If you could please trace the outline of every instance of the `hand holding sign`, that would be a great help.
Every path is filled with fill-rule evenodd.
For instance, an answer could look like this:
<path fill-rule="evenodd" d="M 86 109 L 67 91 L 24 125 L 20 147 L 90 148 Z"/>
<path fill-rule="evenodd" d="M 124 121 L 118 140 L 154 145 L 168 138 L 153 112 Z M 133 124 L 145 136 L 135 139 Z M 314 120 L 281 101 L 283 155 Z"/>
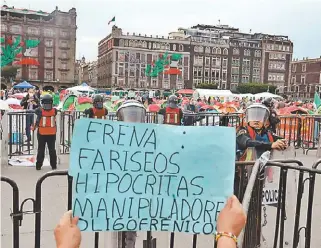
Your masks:
<path fill-rule="evenodd" d="M 76 121 L 71 152 L 69 173 L 73 178 L 73 206 L 74 216 L 80 216 L 79 226 L 81 230 L 92 231 L 175 231 L 195 233 L 215 233 L 216 220 L 228 196 L 232 194 L 233 190 L 235 159 L 235 142 L 229 142 L 235 139 L 235 130 L 231 128 L 219 127 L 179 127 L 164 125 L 116 122 L 100 120 L 82 119 Z"/>

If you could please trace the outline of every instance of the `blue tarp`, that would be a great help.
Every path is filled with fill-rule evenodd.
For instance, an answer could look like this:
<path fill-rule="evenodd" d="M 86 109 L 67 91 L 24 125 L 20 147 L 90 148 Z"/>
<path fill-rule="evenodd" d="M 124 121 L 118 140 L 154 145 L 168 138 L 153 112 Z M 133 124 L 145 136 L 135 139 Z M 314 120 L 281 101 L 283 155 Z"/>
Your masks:
<path fill-rule="evenodd" d="M 89 85 L 85 82 L 84 82 L 80 85 L 83 86 L 87 86 Z"/>
<path fill-rule="evenodd" d="M 13 88 L 21 88 L 19 89 L 26 88 L 34 88 L 34 86 L 29 83 L 25 81 L 23 82 L 22 82 L 18 84 L 13 86 Z"/>

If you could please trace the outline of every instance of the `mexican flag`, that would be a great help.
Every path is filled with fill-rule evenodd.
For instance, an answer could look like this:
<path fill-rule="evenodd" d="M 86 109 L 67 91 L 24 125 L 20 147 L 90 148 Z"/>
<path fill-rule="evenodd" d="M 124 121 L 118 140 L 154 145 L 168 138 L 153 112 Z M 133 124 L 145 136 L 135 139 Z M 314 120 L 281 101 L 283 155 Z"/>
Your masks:
<path fill-rule="evenodd" d="M 108 23 L 108 26 L 111 22 L 115 22 L 115 15 Z"/>
<path fill-rule="evenodd" d="M 319 95 L 316 91 L 314 97 L 314 105 L 315 109 L 318 109 L 321 105 L 321 100 Z"/>

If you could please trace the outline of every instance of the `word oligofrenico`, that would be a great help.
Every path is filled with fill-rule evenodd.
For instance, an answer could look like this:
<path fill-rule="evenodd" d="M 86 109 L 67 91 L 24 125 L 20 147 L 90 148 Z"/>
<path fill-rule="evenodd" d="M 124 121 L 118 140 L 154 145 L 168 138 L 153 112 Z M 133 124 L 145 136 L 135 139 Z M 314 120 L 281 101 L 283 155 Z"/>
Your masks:
<path fill-rule="evenodd" d="M 233 192 L 233 188 L 235 161 L 235 142 L 227 142 L 235 139 L 235 129 L 223 127 L 183 127 L 149 124 L 116 122 L 105 120 L 84 119 L 76 120 L 71 150 L 69 174 L 73 177 L 73 214 L 80 217 L 79 226 L 82 231 L 172 231 L 209 234 L 215 232 L 218 214 L 224 206 L 226 200 Z"/>

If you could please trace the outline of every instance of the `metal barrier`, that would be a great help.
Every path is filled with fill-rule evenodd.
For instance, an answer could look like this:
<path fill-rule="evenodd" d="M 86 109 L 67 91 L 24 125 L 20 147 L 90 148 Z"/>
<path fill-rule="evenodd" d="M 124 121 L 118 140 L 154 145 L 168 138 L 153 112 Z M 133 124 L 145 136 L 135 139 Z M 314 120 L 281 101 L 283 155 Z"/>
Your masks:
<path fill-rule="evenodd" d="M 314 165 L 312 169 L 303 167 L 301 162 L 296 160 L 276 160 L 267 162 L 267 166 L 276 167 L 280 169 L 280 179 L 278 183 L 279 195 L 276 208 L 277 212 L 275 216 L 276 222 L 274 230 L 273 247 L 283 247 L 285 231 L 285 221 L 294 218 L 294 228 L 288 231 L 292 232 L 293 247 L 298 247 L 299 243 L 304 241 L 305 247 L 311 247 L 311 241 L 316 241 L 317 236 L 313 237 L 316 239 L 311 240 L 312 222 L 319 220 L 316 218 L 312 218 L 315 197 L 321 198 L 321 196 L 314 193 L 316 175 L 321 178 L 321 170 L 316 169 L 321 162 L 319 159 Z M 68 176 L 68 171 L 53 171 L 47 173 L 37 180 L 35 191 L 35 198 L 28 198 L 19 203 L 19 190 L 17 184 L 9 178 L 1 177 L 1 181 L 10 184 L 13 190 L 13 210 L 11 215 L 13 222 L 13 248 L 19 248 L 19 225 L 21 225 L 23 220 L 23 214 L 26 213 L 23 208 L 25 202 L 29 201 L 33 202 L 33 209 L 32 211 L 35 215 L 35 248 L 41 248 L 41 222 L 43 213 L 42 210 L 42 183 L 49 178 L 60 176 L 66 177 L 68 184 L 68 198 L 66 206 L 68 210 L 72 208 L 72 178 Z M 258 176 L 252 195 L 245 232 L 244 247 L 259 247 L 262 243 L 262 226 L 264 225 L 266 216 L 262 214 L 262 193 L 263 181 Z M 249 177 L 248 173 L 255 162 L 236 162 L 236 169 L 235 193 L 241 201 L 242 200 L 247 182 Z M 297 192 L 296 197 L 295 214 L 286 215 L 286 209 L 288 180 L 288 175 L 290 171 L 295 172 L 299 174 L 296 186 Z M 306 182 L 309 182 L 308 193 L 308 203 L 306 213 L 306 220 L 304 226 L 300 226 L 300 221 L 302 221 L 302 199 L 304 192 Z M 147 232 L 144 248 L 156 248 L 156 239 L 152 232 Z M 203 235 L 198 235 L 194 234 L 192 240 L 192 247 L 196 248 L 198 237 L 202 238 Z M 95 237 L 93 247 L 98 248 L 99 244 L 99 233 L 94 233 Z M 174 239 L 178 233 L 174 233 L 170 235 L 170 248 L 174 248 Z M 300 237 L 300 231 L 305 229 L 304 239 Z M 124 247 L 123 236 L 121 243 L 118 247 Z M 215 248 L 215 242 L 213 237 L 211 239 Z M 294 167 L 293 163 L 299 165 Z"/>

